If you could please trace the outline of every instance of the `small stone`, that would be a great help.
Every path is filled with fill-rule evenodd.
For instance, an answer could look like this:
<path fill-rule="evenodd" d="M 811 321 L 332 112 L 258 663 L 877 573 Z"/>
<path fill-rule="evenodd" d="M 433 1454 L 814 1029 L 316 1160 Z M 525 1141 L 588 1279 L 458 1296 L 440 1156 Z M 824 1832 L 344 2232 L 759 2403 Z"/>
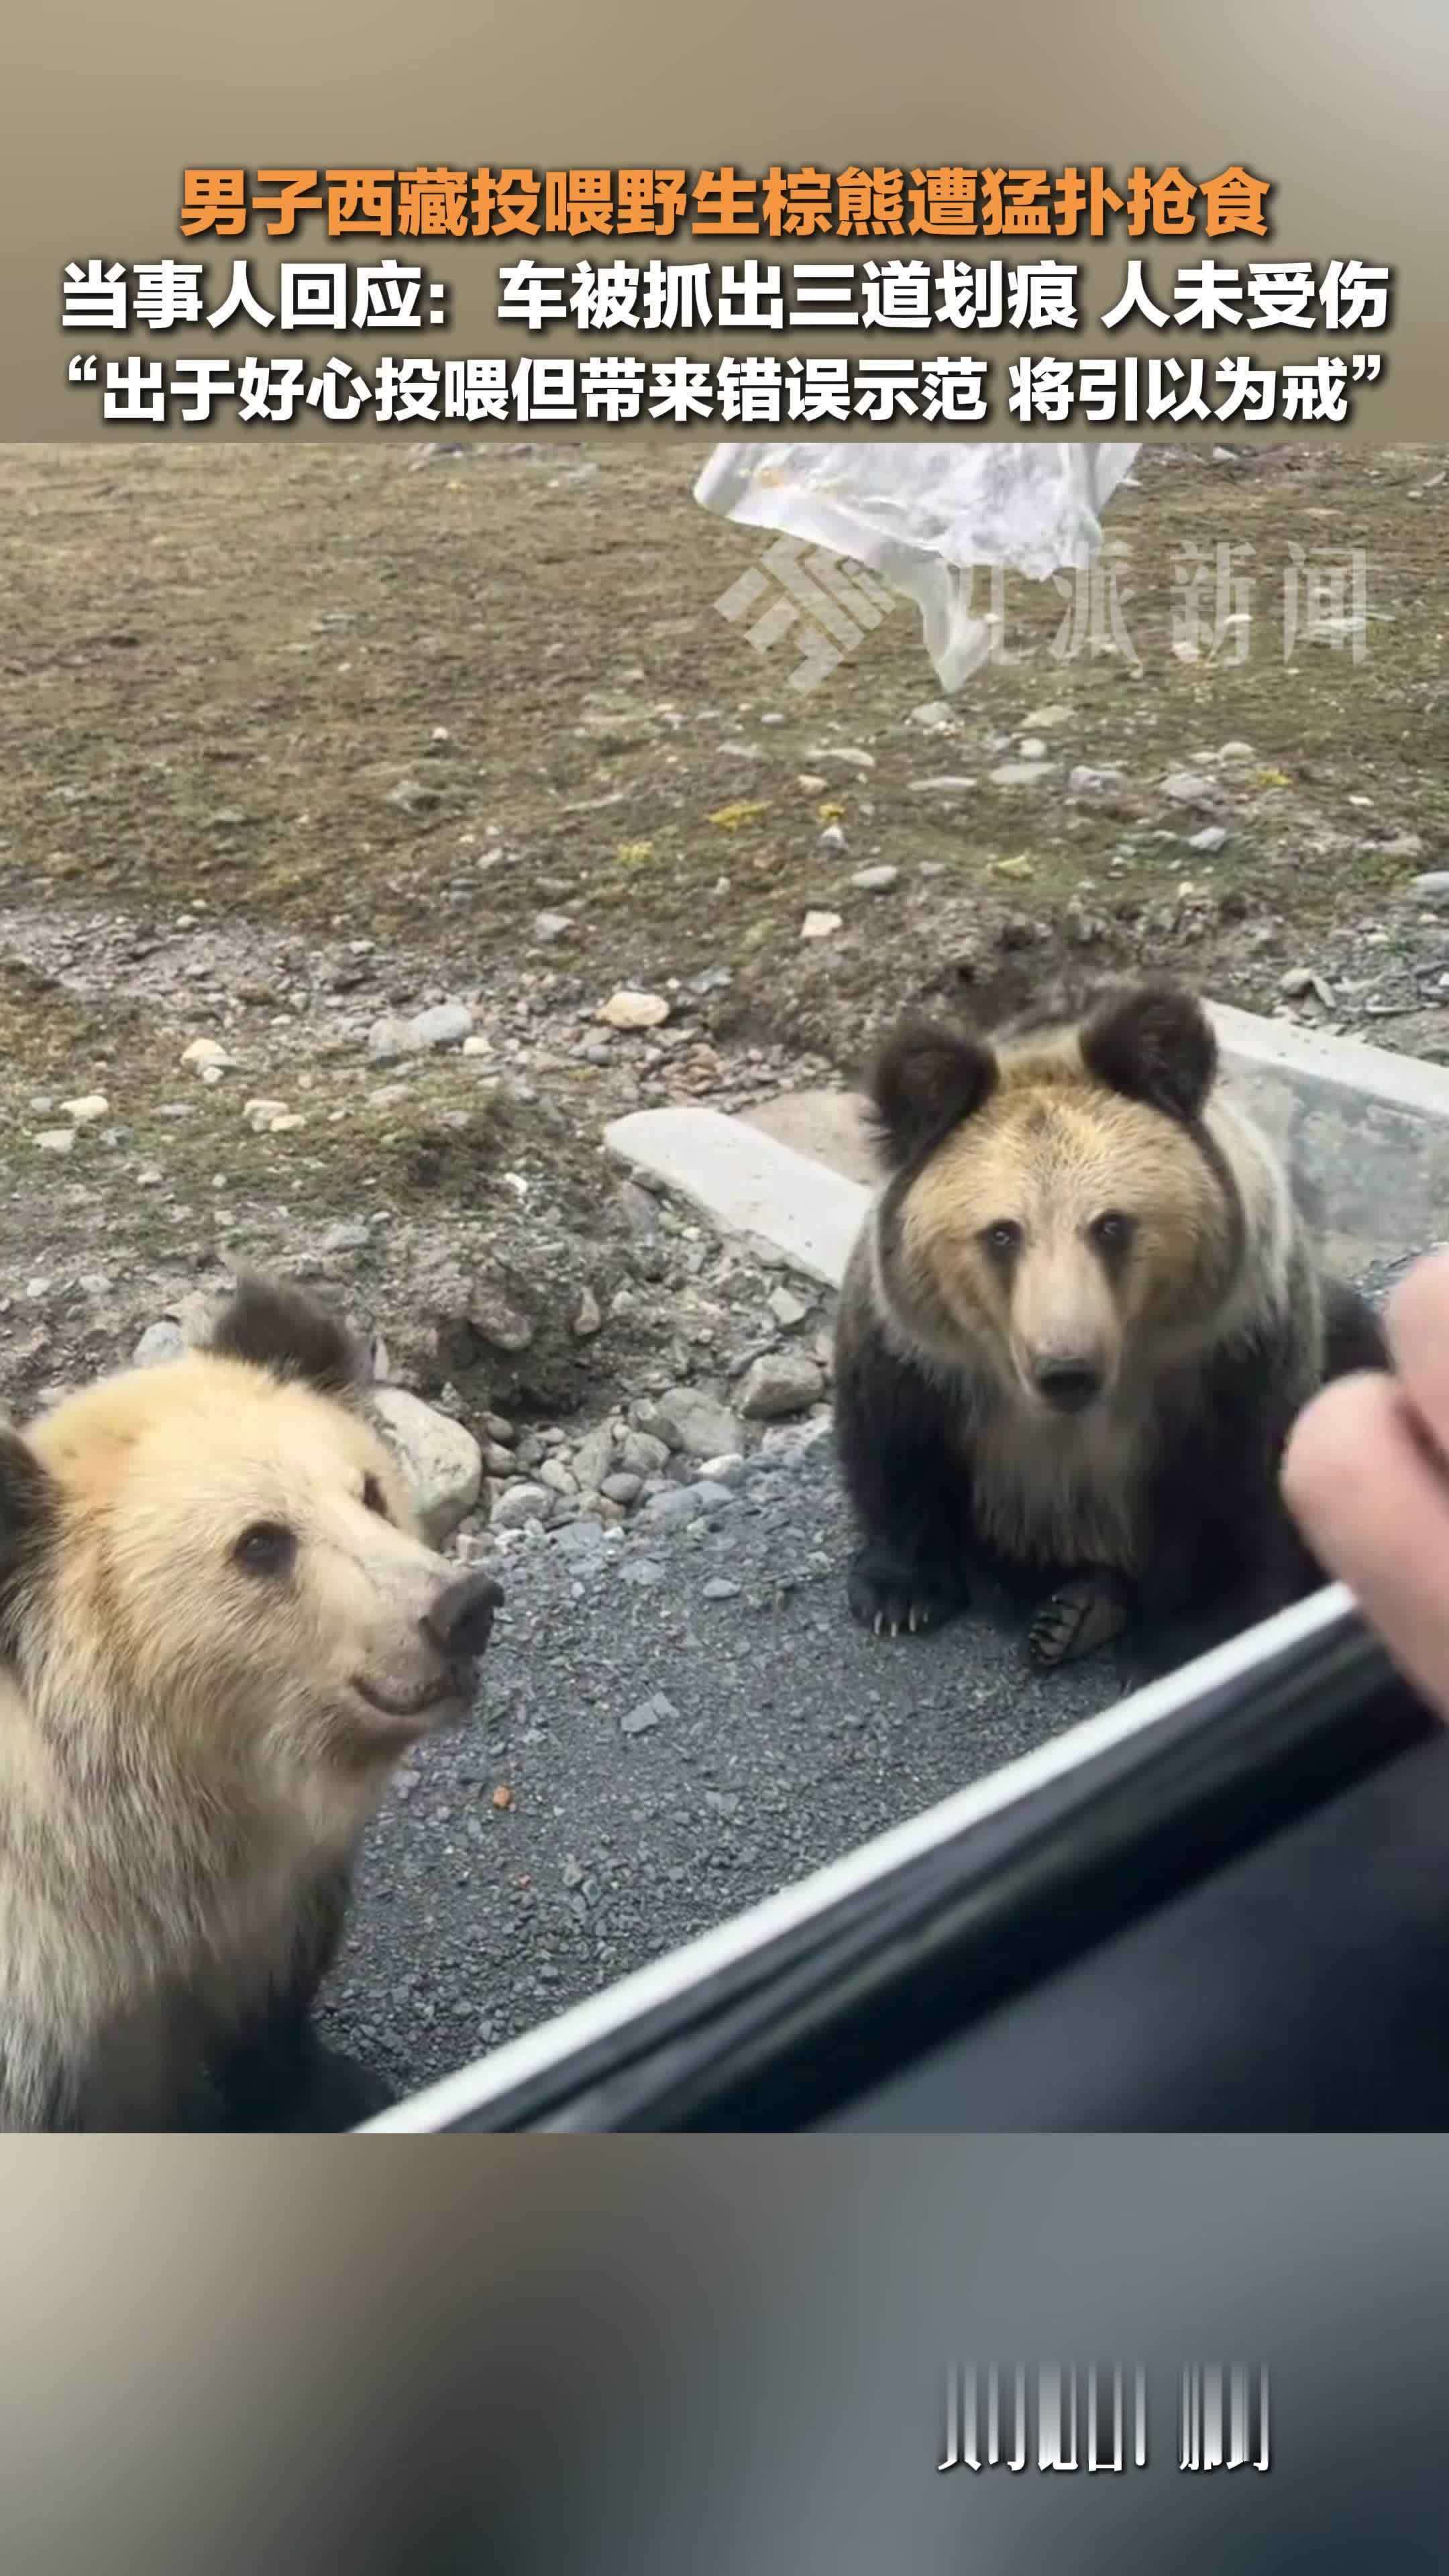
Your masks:
<path fill-rule="evenodd" d="M 462 1003 L 445 1003 L 429 1008 L 414 1016 L 408 1024 L 412 1048 L 422 1051 L 462 1044 L 472 1031 L 472 1012 Z"/>
<path fill-rule="evenodd" d="M 297 1131 L 305 1127 L 306 1121 L 302 1114 L 286 1112 L 269 1120 L 266 1132 L 275 1135 Z"/>
<path fill-rule="evenodd" d="M 461 1051 L 465 1057 L 490 1056 L 493 1051 L 491 1041 L 483 1035 L 473 1034 L 464 1039 Z"/>
<path fill-rule="evenodd" d="M 367 1042 L 368 1053 L 375 1061 L 386 1062 L 412 1051 L 409 1023 L 397 1015 L 388 1014 L 376 1021 L 369 1031 Z M 373 1095 L 372 1105 L 379 1105 L 378 1095 Z M 392 1097 L 404 1096 L 394 1091 Z"/>
<path fill-rule="evenodd" d="M 539 1472 L 539 1481 L 551 1491 L 565 1498 L 574 1496 L 579 1491 L 574 1476 L 556 1457 L 547 1458 Z"/>
<path fill-rule="evenodd" d="M 1281 976 L 1279 988 L 1285 997 L 1293 999 L 1306 995 L 1313 987 L 1314 979 L 1313 970 L 1301 966 L 1289 970 Z"/>
<path fill-rule="evenodd" d="M 745 1458 L 737 1450 L 703 1462 L 699 1471 L 699 1481 L 712 1483 L 728 1489 L 734 1489 L 742 1482 L 745 1474 Z"/>
<path fill-rule="evenodd" d="M 184 1051 L 181 1060 L 182 1066 L 190 1066 L 200 1070 L 210 1068 L 220 1071 L 229 1068 L 234 1060 L 220 1043 L 212 1039 L 203 1037 L 191 1042 Z"/>
<path fill-rule="evenodd" d="M 833 911 L 811 910 L 806 913 L 802 922 L 800 936 L 802 940 L 818 941 L 832 936 L 843 927 L 842 917 Z"/>
<path fill-rule="evenodd" d="M 823 776 L 808 773 L 797 776 L 797 785 L 807 795 L 818 796 L 824 793 L 828 785 L 828 780 Z"/>
<path fill-rule="evenodd" d="M 573 1462 L 574 1472 L 581 1487 L 587 1491 L 602 1490 L 613 1460 L 614 1438 L 612 1425 L 606 1423 L 597 1427 L 580 1441 L 574 1453 Z"/>
<path fill-rule="evenodd" d="M 1222 826 L 1209 826 L 1190 836 L 1188 847 L 1195 852 L 1206 855 L 1214 855 L 1225 847 L 1229 838 L 1229 832 Z"/>
<path fill-rule="evenodd" d="M 1216 782 L 1204 774 L 1185 771 L 1170 774 L 1162 783 L 1161 793 L 1172 802 L 1191 805 L 1214 801 L 1219 793 Z"/>
<path fill-rule="evenodd" d="M 938 733 L 947 730 L 954 721 L 954 711 L 948 703 L 943 701 L 924 702 L 909 712 L 906 722 L 921 731 Z"/>
<path fill-rule="evenodd" d="M 665 996 L 620 988 L 603 1004 L 596 1015 L 600 1020 L 620 1030 L 638 1030 L 660 1026 L 669 1018 L 671 1005 Z"/>
<path fill-rule="evenodd" d="M 597 1299 L 586 1283 L 582 1289 L 578 1306 L 572 1320 L 571 1329 L 576 1338 L 590 1338 L 598 1334 L 602 1327 L 603 1318 Z"/>
<path fill-rule="evenodd" d="M 319 1249 L 323 1255 L 328 1257 L 366 1249 L 371 1241 L 370 1229 L 365 1223 L 357 1221 L 343 1221 L 327 1229 L 320 1241 Z"/>
<path fill-rule="evenodd" d="M 1119 789 L 1125 784 L 1125 773 L 1119 768 L 1078 765 L 1070 771 L 1067 782 L 1067 792 L 1072 795 L 1091 794 Z"/>
<path fill-rule="evenodd" d="M 1436 909 L 1449 906 L 1449 871 L 1434 871 L 1418 876 L 1412 881 L 1411 890 L 1416 896 Z"/>
<path fill-rule="evenodd" d="M 1027 788 L 1041 783 L 1054 773 L 1054 765 L 1046 762 L 1022 760 L 1002 763 L 988 773 L 991 784 L 1004 788 Z"/>
<path fill-rule="evenodd" d="M 661 1473 L 668 1464 L 670 1449 L 664 1440 L 641 1430 L 626 1430 L 617 1438 L 615 1452 L 619 1468 L 642 1479 Z"/>
<path fill-rule="evenodd" d="M 535 916 L 533 924 L 533 934 L 536 940 L 544 944 L 552 944 L 569 934 L 574 926 L 570 916 L 555 911 L 542 911 Z"/>
<path fill-rule="evenodd" d="M 956 774 L 944 774 L 937 777 L 923 779 L 910 782 L 910 792 L 927 797 L 946 797 L 958 795 L 974 790 L 977 782 L 974 777 Z"/>
<path fill-rule="evenodd" d="M 492 1516 L 493 1525 L 500 1530 L 522 1529 L 531 1520 L 547 1521 L 551 1506 L 551 1498 L 547 1488 L 538 1483 L 522 1481 L 511 1485 L 495 1504 Z"/>
<path fill-rule="evenodd" d="M 502 1292 L 486 1282 L 475 1282 L 469 1294 L 466 1312 L 467 1323 L 489 1347 L 513 1354 L 529 1347 L 534 1337 L 533 1323 L 514 1307 Z"/>
<path fill-rule="evenodd" d="M 729 1408 L 700 1390 L 688 1387 L 671 1389 L 647 1410 L 647 1420 L 643 1426 L 655 1440 L 667 1442 L 668 1448 L 701 1459 L 740 1449 L 739 1424 Z M 628 1453 L 631 1443 L 621 1443 L 621 1462 L 633 1470 L 637 1459 Z"/>
<path fill-rule="evenodd" d="M 624 1714 L 620 1721 L 621 1732 L 630 1737 L 636 1737 L 651 1730 L 660 1724 L 677 1720 L 678 1712 L 663 1692 L 655 1692 Z"/>
<path fill-rule="evenodd" d="M 867 866 L 853 873 L 850 882 L 855 890 L 868 893 L 884 893 L 894 888 L 899 882 L 900 872 L 897 866 L 889 864 Z"/>
<path fill-rule="evenodd" d="M 1381 845 L 1379 855 L 1397 859 L 1418 859 L 1424 855 L 1424 843 L 1419 835 L 1410 831 L 1404 831 L 1397 834 Z"/>
<path fill-rule="evenodd" d="M 727 1488 L 703 1480 L 688 1486 L 671 1485 L 649 1497 L 642 1507 L 641 1518 L 652 1528 L 666 1530 L 686 1527 L 690 1523 L 731 1504 L 734 1498 Z"/>
<path fill-rule="evenodd" d="M 823 1374 L 815 1362 L 795 1353 L 767 1354 L 753 1363 L 744 1380 L 739 1395 L 740 1411 L 746 1419 L 771 1420 L 797 1415 L 822 1398 L 824 1391 Z"/>
<path fill-rule="evenodd" d="M 273 1119 L 288 1113 L 288 1103 L 283 1099 L 253 1098 L 244 1102 L 242 1109 L 243 1122 L 256 1133 L 262 1133 L 269 1128 Z"/>
<path fill-rule="evenodd" d="M 1256 757 L 1253 746 L 1246 742 L 1236 739 L 1219 746 L 1218 759 L 1224 762 L 1234 762 L 1251 761 Z"/>
<path fill-rule="evenodd" d="M 642 1480 L 639 1476 L 623 1471 L 615 1471 L 604 1476 L 600 1481 L 598 1489 L 605 1498 L 626 1507 L 636 1502 L 642 1489 Z"/>
<path fill-rule="evenodd" d="M 466 1427 L 400 1388 L 376 1387 L 369 1391 L 369 1408 L 383 1436 L 405 1472 L 428 1544 L 440 1548 L 477 1503 L 482 1487 L 483 1459 L 480 1445 Z"/>
<path fill-rule="evenodd" d="M 180 1357 L 187 1347 L 180 1325 L 169 1317 L 150 1324 L 141 1335 L 132 1353 L 132 1364 L 139 1367 L 147 1367 L 165 1363 Z"/>
<path fill-rule="evenodd" d="M 555 1533 L 556 1544 L 562 1554 L 580 1564 L 583 1570 L 597 1570 L 603 1559 L 606 1543 L 604 1522 L 595 1511 L 567 1522 Z"/>
<path fill-rule="evenodd" d="M 778 1287 L 769 1292 L 767 1303 L 776 1321 L 785 1329 L 790 1329 L 803 1321 L 809 1311 L 807 1305 L 786 1288 Z"/>
<path fill-rule="evenodd" d="M 657 1560 L 647 1557 L 632 1557 L 619 1567 L 619 1579 L 634 1588 L 648 1589 L 657 1587 L 665 1578 L 665 1569 Z"/>
<path fill-rule="evenodd" d="M 65 1156 L 71 1153 L 75 1142 L 76 1130 L 71 1127 L 45 1129 L 37 1132 L 33 1141 L 40 1150 L 54 1155 Z"/>
<path fill-rule="evenodd" d="M 108 1114 L 110 1103 L 104 1094 L 94 1093 L 61 1103 L 64 1114 L 75 1124 L 88 1124 Z"/>
<path fill-rule="evenodd" d="M 711 1577 L 703 1587 L 703 1598 L 708 1601 L 717 1602 L 739 1597 L 742 1588 L 738 1583 L 722 1577 Z"/>
<path fill-rule="evenodd" d="M 867 751 L 856 748 L 816 747 L 807 752 L 806 757 L 819 766 L 832 764 L 843 765 L 862 770 L 872 769 L 875 765 L 874 756 Z"/>
<path fill-rule="evenodd" d="M 494 1413 L 487 1413 L 483 1418 L 483 1426 L 491 1440 L 510 1446 L 514 1443 L 516 1435 L 513 1424 L 506 1418 Z"/>

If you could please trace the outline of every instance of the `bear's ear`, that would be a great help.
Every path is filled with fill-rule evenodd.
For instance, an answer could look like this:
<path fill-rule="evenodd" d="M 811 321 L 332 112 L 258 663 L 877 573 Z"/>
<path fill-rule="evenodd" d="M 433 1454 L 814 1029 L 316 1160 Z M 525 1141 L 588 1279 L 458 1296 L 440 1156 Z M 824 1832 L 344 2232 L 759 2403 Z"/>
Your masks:
<path fill-rule="evenodd" d="M 1079 1041 L 1088 1072 L 1115 1091 L 1181 1120 L 1192 1121 L 1200 1115 L 1216 1076 L 1218 1057 L 1216 1035 L 1197 998 L 1172 983 L 1153 981 L 1134 986 L 1101 1006 L 1086 1023 Z"/>
<path fill-rule="evenodd" d="M 51 1475 L 12 1426 L 0 1422 L 0 1655 L 12 1650 L 14 1615 L 50 1544 L 59 1518 L 59 1492 Z"/>
<path fill-rule="evenodd" d="M 322 1393 L 340 1398 L 366 1382 L 367 1364 L 360 1348 L 339 1317 L 291 1286 L 252 1272 L 242 1274 L 209 1339 L 208 1348 L 217 1355 L 247 1362 L 280 1379 L 301 1382 Z"/>
<path fill-rule="evenodd" d="M 997 1066 L 991 1050 L 967 1032 L 916 1019 L 905 1022 L 885 1045 L 873 1067 L 867 1083 L 868 1116 L 876 1142 L 890 1166 L 899 1169 L 982 1107 L 996 1086 Z"/>

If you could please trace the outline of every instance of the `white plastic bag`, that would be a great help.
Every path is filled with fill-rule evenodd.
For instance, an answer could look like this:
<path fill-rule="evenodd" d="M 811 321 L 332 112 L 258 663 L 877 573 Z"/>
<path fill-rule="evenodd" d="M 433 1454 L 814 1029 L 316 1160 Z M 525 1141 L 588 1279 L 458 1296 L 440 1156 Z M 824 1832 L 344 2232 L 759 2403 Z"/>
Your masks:
<path fill-rule="evenodd" d="M 854 561 L 918 604 L 926 649 L 946 692 L 958 691 L 991 647 L 990 622 L 972 611 L 971 567 L 999 565 L 1042 581 L 1059 571 L 1084 568 L 1101 544 L 1101 513 L 1140 451 L 1136 444 L 886 442 L 862 441 L 842 445 L 751 442 L 717 445 L 695 484 L 695 500 L 726 518 L 780 532 Z"/>

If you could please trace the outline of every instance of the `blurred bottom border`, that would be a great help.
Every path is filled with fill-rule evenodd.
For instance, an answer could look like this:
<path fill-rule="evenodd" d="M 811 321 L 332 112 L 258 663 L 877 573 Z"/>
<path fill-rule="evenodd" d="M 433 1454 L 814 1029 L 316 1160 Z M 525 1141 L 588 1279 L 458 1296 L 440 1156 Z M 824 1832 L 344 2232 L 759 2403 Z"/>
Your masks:
<path fill-rule="evenodd" d="M 1431 2138 L 530 2138 L 4 2141 L 0 2524 L 7 2572 L 143 2564 L 160 2571 L 407 2567 L 680 2576 L 1035 2570 L 1247 2571 L 1442 2568 L 1449 2529 L 1449 2148 Z M 1116 2467 L 1101 2407 L 1119 2372 L 1128 2397 L 1124 2456 Z M 997 2464 L 986 2457 L 991 2373 L 999 2405 Z"/>

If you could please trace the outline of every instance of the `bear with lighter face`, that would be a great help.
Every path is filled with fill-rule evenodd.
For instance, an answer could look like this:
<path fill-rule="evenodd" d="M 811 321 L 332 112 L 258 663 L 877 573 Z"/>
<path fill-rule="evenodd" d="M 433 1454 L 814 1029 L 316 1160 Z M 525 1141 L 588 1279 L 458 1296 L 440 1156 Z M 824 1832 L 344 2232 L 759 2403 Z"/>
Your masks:
<path fill-rule="evenodd" d="M 869 1107 L 888 1176 L 873 1201 L 843 1283 L 836 1352 L 836 1428 L 844 1477 L 862 1530 L 847 1589 L 854 1616 L 879 1634 L 929 1630 L 965 1606 L 980 1582 L 1029 1603 L 1031 1658 L 1049 1667 L 1096 1649 L 1137 1621 L 1139 1634 L 1195 1652 L 1321 1583 L 1278 1497 L 1279 1459 L 1295 1413 L 1328 1377 L 1389 1364 L 1377 1316 L 1353 1291 L 1321 1274 L 1273 1148 L 1218 1091 L 1215 1032 L 1196 1000 L 1168 982 L 1101 983 L 1049 997 L 991 1037 L 913 1020 L 886 1045 L 869 1082 Z"/>
<path fill-rule="evenodd" d="M 0 2129 L 348 2128 L 383 2104 L 383 2089 L 315 2038 L 310 2007 L 338 1943 L 357 1846 L 397 1758 L 427 1732 L 466 1717 L 500 1592 L 488 1577 L 451 1566 L 423 1545 L 398 1471 L 357 1400 L 365 1370 L 344 1328 L 291 1288 L 243 1280 L 205 1350 L 99 1381 L 21 1431 L 0 1427 Z"/>

